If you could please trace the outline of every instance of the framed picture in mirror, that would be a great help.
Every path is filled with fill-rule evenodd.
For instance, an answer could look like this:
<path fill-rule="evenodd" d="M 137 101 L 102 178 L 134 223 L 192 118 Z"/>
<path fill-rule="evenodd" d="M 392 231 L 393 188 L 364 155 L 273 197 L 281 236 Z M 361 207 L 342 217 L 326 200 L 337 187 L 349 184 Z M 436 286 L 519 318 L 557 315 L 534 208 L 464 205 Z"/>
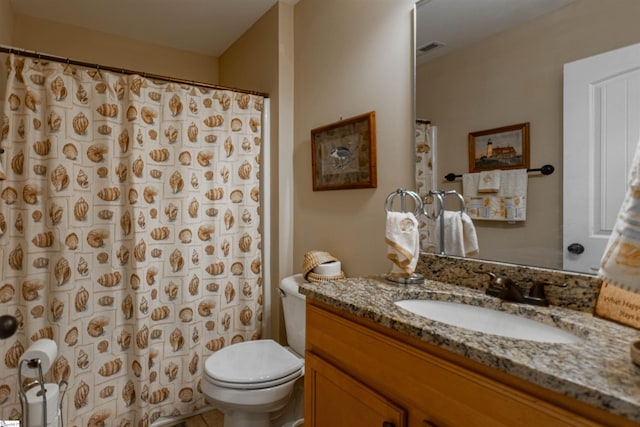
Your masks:
<path fill-rule="evenodd" d="M 313 175 L 313 191 L 365 188 L 377 188 L 375 111 L 367 113 L 346 119 L 311 130 L 312 171 Z"/>
<path fill-rule="evenodd" d="M 523 168 L 528 169 L 530 165 L 529 154 L 529 122 L 469 133 L 468 139 L 469 149 L 469 172 L 475 172 L 499 169 L 518 169 Z"/>

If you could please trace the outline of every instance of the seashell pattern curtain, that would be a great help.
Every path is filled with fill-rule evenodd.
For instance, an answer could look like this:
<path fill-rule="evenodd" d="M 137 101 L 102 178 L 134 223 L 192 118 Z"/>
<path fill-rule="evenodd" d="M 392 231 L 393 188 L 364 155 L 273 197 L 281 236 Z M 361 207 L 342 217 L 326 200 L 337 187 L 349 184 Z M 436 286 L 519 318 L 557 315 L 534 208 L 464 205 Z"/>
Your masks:
<path fill-rule="evenodd" d="M 0 419 L 20 418 L 17 366 L 20 356 L 35 341 L 46 336 L 58 342 L 58 356 L 48 376 L 49 382 L 69 381 L 62 412 L 67 426 L 146 426 L 161 416 L 186 414 L 204 405 L 200 382 L 206 357 L 226 345 L 261 337 L 263 290 L 261 266 L 260 189 L 260 159 L 263 97 L 236 92 L 209 89 L 32 59 L 13 54 L 7 58 L 8 78 L 0 138 L 8 180 L 0 182 L 0 314 L 14 314 L 21 322 L 17 335 L 0 342 Z"/>
<path fill-rule="evenodd" d="M 430 195 L 430 191 L 437 190 L 436 186 L 435 165 L 435 127 L 428 122 L 421 120 L 416 120 L 415 151 L 415 157 L 416 161 L 415 170 L 415 178 L 416 192 L 426 204 L 426 209 L 433 217 L 434 201 L 433 196 Z M 439 243 L 434 235 L 435 231 L 435 221 L 428 219 L 426 215 L 421 215 L 418 219 L 419 223 L 420 239 L 420 248 L 422 251 L 433 252 L 437 251 Z"/>

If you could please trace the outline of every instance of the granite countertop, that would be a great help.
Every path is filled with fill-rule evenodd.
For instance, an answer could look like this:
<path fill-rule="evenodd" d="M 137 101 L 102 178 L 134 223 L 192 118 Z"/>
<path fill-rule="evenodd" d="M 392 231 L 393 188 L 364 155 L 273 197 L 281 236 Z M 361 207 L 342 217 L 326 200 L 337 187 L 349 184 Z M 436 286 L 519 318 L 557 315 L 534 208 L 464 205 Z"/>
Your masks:
<path fill-rule="evenodd" d="M 640 339 L 640 331 L 598 318 L 588 313 L 555 306 L 541 307 L 506 302 L 487 296 L 480 290 L 429 280 L 417 285 L 407 285 L 388 282 L 383 277 L 351 278 L 337 281 L 301 284 L 300 293 L 355 315 L 469 358 L 483 364 L 613 413 L 626 417 L 640 423 L 640 368 L 631 362 L 629 346 L 632 341 Z M 427 319 L 400 308 L 392 303 L 404 299 L 431 299 L 460 302 L 488 307 L 516 314 L 566 329 L 582 339 L 577 343 L 561 344 L 527 341 L 480 333 Z"/>

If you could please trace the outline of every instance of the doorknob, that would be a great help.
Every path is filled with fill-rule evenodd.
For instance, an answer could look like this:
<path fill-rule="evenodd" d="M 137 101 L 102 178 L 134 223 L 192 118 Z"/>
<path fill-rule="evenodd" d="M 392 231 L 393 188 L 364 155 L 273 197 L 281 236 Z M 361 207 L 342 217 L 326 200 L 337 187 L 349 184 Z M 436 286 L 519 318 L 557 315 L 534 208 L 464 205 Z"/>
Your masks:
<path fill-rule="evenodd" d="M 567 248 L 568 251 L 573 254 L 577 254 L 578 255 L 583 253 L 584 251 L 584 246 L 578 243 L 571 243 Z"/>

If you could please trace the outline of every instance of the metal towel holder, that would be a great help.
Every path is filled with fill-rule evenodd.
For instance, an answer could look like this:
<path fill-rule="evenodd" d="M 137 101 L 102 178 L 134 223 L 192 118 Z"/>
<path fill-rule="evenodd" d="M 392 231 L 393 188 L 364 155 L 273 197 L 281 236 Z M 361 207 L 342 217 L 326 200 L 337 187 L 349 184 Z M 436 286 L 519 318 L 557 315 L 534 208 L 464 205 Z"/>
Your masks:
<path fill-rule="evenodd" d="M 387 213 L 393 211 L 393 206 L 394 202 L 398 197 L 400 200 L 400 212 L 410 212 L 407 208 L 407 197 L 413 199 L 415 207 L 413 214 L 417 218 L 424 213 L 424 205 L 422 200 L 418 194 L 412 191 L 400 188 L 387 196 L 384 207 Z M 395 283 L 408 284 L 423 283 L 424 279 L 423 275 L 415 272 L 409 275 L 390 274 L 386 275 L 386 279 Z"/>
<path fill-rule="evenodd" d="M 435 215 L 431 215 L 426 211 L 426 205 L 423 212 L 426 217 L 434 221 L 439 219 L 440 223 L 440 232 L 439 241 L 440 245 L 439 248 L 442 255 L 446 254 L 445 250 L 444 235 L 445 220 L 444 215 L 444 203 L 446 198 L 450 196 L 457 196 L 460 202 L 460 213 L 466 212 L 466 208 L 463 196 L 455 190 L 445 191 L 436 191 L 432 190 L 428 194 L 439 201 L 439 205 Z"/>

